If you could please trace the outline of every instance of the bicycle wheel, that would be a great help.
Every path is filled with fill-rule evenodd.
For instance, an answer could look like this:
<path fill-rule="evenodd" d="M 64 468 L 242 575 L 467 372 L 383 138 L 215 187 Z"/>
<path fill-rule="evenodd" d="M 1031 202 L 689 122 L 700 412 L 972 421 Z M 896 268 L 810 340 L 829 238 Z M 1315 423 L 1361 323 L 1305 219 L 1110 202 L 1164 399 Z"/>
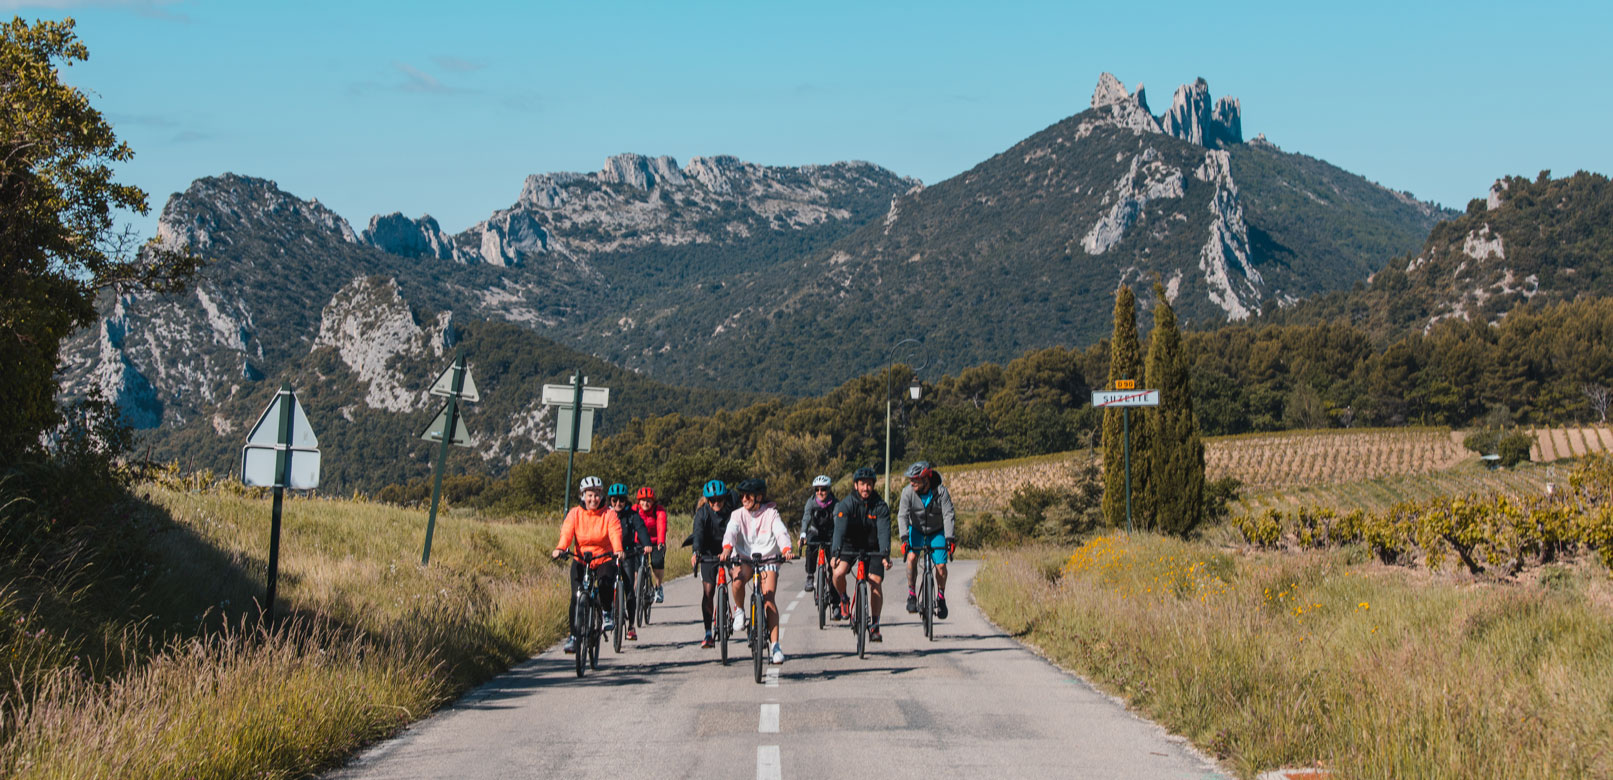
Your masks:
<path fill-rule="evenodd" d="M 624 634 L 625 615 L 625 583 L 618 581 L 614 591 L 611 609 L 611 616 L 613 624 L 612 639 L 613 652 L 621 653 Z"/>
<path fill-rule="evenodd" d="M 869 586 L 866 580 L 858 581 L 856 602 L 853 617 L 857 639 L 857 649 L 859 658 L 865 658 L 869 632 L 870 599 L 871 595 Z"/>
<path fill-rule="evenodd" d="M 639 568 L 637 583 L 637 600 L 639 608 L 638 622 L 640 627 L 648 626 L 650 619 L 651 608 L 653 601 L 653 578 L 647 556 Z"/>
<path fill-rule="evenodd" d="M 592 628 L 590 632 L 590 640 L 588 645 L 589 665 L 591 669 L 597 670 L 603 633 L 602 626 L 603 614 L 597 603 L 591 610 Z"/>
<path fill-rule="evenodd" d="M 934 635 L 934 626 L 935 586 L 933 569 L 927 559 L 923 567 L 924 573 L 921 584 L 920 603 L 920 610 L 923 616 L 923 625 L 926 638 L 933 641 Z M 920 553 L 927 556 L 929 553 Z"/>
<path fill-rule="evenodd" d="M 718 583 L 714 620 L 717 630 L 720 653 L 720 660 L 723 665 L 728 665 L 728 641 L 731 629 L 732 616 L 728 607 L 728 595 L 726 583 Z"/>
<path fill-rule="evenodd" d="M 765 616 L 759 594 L 760 582 L 759 577 L 754 584 L 753 591 L 750 597 L 750 610 L 751 624 L 749 630 L 751 640 L 755 682 L 761 683 L 763 675 L 764 655 L 764 647 L 766 643 L 765 622 Z"/>
<path fill-rule="evenodd" d="M 573 624 L 577 629 L 579 633 L 573 635 L 576 676 L 580 678 L 584 676 L 586 663 L 586 638 L 590 615 L 588 604 L 588 598 L 585 592 L 580 592 L 576 595 L 573 619 Z"/>
<path fill-rule="evenodd" d="M 827 622 L 827 614 L 831 600 L 825 591 L 831 586 L 825 569 L 825 565 L 820 563 L 815 572 L 815 595 L 817 595 L 818 626 L 820 630 L 825 629 Z"/>

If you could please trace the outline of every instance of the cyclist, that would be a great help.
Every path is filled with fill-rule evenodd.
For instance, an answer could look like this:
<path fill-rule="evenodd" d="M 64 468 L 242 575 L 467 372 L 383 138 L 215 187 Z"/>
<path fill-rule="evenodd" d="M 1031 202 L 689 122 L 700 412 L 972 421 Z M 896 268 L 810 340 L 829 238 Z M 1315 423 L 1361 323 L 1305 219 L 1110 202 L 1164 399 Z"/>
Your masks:
<path fill-rule="evenodd" d="M 712 628 L 717 562 L 700 562 L 700 556 L 719 556 L 722 552 L 722 542 L 735 502 L 722 480 L 713 479 L 703 484 L 702 493 L 705 502 L 696 508 L 693 519 L 691 566 L 696 569 L 703 585 L 702 602 L 702 615 L 705 631 L 702 648 L 714 647 Z"/>
<path fill-rule="evenodd" d="M 871 587 L 869 640 L 882 641 L 878 622 L 882 611 L 882 580 L 889 563 L 890 537 L 890 508 L 875 489 L 876 475 L 870 467 L 860 467 L 853 474 L 854 491 L 836 505 L 831 549 L 836 558 L 834 572 L 834 586 L 841 601 L 843 617 L 850 617 L 849 601 L 846 596 L 847 576 L 855 562 L 850 556 L 859 553 L 879 553 L 880 557 L 867 560 L 867 576 Z"/>
<path fill-rule="evenodd" d="M 624 564 L 619 578 L 624 595 L 625 616 L 627 621 L 625 636 L 628 640 L 637 641 L 636 624 L 637 611 L 636 574 L 641 563 L 641 556 L 649 554 L 653 548 L 652 537 L 641 517 L 629 505 L 627 484 L 614 483 L 607 492 L 607 501 L 611 510 L 616 513 L 621 527 L 624 552 Z"/>
<path fill-rule="evenodd" d="M 767 501 L 765 480 L 754 478 L 742 481 L 737 487 L 741 504 L 731 514 L 723 539 L 722 557 L 740 560 L 738 574 L 731 584 L 734 608 L 733 617 L 735 632 L 743 630 L 745 617 L 745 587 L 752 574 L 752 566 L 748 561 L 752 554 L 759 554 L 765 558 L 777 556 L 789 559 L 792 552 L 789 533 L 773 502 Z M 776 595 L 778 564 L 761 564 L 760 587 L 773 664 L 783 664 L 784 657 L 779 640 L 779 627 Z"/>
<path fill-rule="evenodd" d="M 603 506 L 603 483 L 597 476 L 587 476 L 579 484 L 582 505 L 572 508 L 564 519 L 559 539 L 551 557 L 557 558 L 575 543 L 578 553 L 592 553 L 596 556 L 589 566 L 596 570 L 602 604 L 609 604 L 613 599 L 617 571 L 623 552 L 620 521 L 611 510 Z M 564 645 L 564 653 L 577 652 L 580 627 L 575 622 L 577 586 L 584 576 L 583 562 L 574 559 L 571 567 L 572 599 L 568 613 L 571 617 L 571 634 Z M 605 630 L 613 630 L 614 625 L 607 611 Z"/>
<path fill-rule="evenodd" d="M 813 494 L 806 499 L 801 522 L 801 546 L 805 564 L 806 583 L 805 589 L 808 593 L 814 590 L 817 549 L 826 549 L 832 538 L 835 506 L 837 501 L 831 490 L 831 477 L 819 474 L 812 482 Z M 838 601 L 833 601 L 830 606 L 837 608 Z"/>
<path fill-rule="evenodd" d="M 953 544 L 955 514 L 948 490 L 942 483 L 941 475 L 926 461 L 917 461 L 905 472 L 910 484 L 903 489 L 898 505 L 897 518 L 899 536 L 903 540 L 908 584 L 907 611 L 915 614 L 918 610 L 915 590 L 918 562 L 916 548 L 929 546 L 935 549 L 930 553 L 935 564 L 936 594 L 935 615 L 945 620 L 948 613 L 944 594 L 947 577 L 947 555 Z"/>
<path fill-rule="evenodd" d="M 664 577 L 668 516 L 666 511 L 658 502 L 654 489 L 646 486 L 637 490 L 637 513 L 643 520 L 652 537 L 651 567 L 655 584 L 654 603 L 664 602 L 663 583 Z"/>

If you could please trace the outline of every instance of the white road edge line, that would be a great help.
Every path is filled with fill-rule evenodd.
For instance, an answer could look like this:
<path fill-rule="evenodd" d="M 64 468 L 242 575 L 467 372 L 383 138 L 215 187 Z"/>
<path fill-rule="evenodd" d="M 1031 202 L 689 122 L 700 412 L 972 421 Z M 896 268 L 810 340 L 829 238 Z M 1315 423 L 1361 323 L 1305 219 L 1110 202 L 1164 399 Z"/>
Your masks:
<path fill-rule="evenodd" d="M 780 616 L 779 620 L 781 624 L 787 624 L 791 617 L 791 613 L 787 612 Z"/>
<path fill-rule="evenodd" d="M 776 703 L 765 703 L 760 705 L 759 733 L 778 733 L 780 720 L 780 705 Z"/>
<path fill-rule="evenodd" d="M 797 607 L 801 600 L 802 599 L 797 598 L 789 603 L 785 610 L 789 611 L 793 611 Z"/>
<path fill-rule="evenodd" d="M 780 747 L 775 745 L 759 746 L 757 753 L 757 780 L 781 780 L 782 774 Z"/>

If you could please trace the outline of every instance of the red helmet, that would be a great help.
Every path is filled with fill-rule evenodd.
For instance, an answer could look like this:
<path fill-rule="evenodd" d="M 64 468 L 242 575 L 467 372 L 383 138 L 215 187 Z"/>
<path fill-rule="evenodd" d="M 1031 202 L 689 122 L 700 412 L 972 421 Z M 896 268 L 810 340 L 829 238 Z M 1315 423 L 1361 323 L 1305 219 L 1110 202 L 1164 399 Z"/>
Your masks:
<path fill-rule="evenodd" d="M 642 487 L 637 491 L 636 498 L 639 500 L 645 500 L 656 501 L 656 494 L 652 487 Z"/>

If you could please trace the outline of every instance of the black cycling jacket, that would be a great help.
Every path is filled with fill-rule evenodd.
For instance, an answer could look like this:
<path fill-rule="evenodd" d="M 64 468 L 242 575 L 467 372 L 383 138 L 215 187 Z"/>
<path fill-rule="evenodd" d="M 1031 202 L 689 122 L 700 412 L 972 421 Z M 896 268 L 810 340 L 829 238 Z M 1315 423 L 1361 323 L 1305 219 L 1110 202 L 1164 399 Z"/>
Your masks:
<path fill-rule="evenodd" d="M 876 491 L 866 502 L 854 492 L 835 506 L 834 529 L 831 551 L 837 555 L 842 552 L 875 552 L 888 556 L 890 548 L 890 507 Z"/>
<path fill-rule="evenodd" d="M 724 508 L 721 512 L 714 510 L 709 503 L 699 506 L 695 512 L 693 520 L 693 531 L 691 535 L 693 551 L 701 555 L 720 555 L 722 551 L 722 541 L 735 503 L 729 495 L 724 502 Z"/>
<path fill-rule="evenodd" d="M 643 547 L 653 547 L 654 543 L 647 526 L 640 515 L 629 506 L 617 512 L 622 531 L 622 543 L 625 556 L 631 558 L 641 555 Z"/>
<path fill-rule="evenodd" d="M 832 538 L 834 525 L 834 511 L 838 502 L 831 493 L 828 506 L 819 506 L 814 492 L 806 501 L 803 511 L 801 528 L 803 536 L 808 543 L 825 544 Z"/>

